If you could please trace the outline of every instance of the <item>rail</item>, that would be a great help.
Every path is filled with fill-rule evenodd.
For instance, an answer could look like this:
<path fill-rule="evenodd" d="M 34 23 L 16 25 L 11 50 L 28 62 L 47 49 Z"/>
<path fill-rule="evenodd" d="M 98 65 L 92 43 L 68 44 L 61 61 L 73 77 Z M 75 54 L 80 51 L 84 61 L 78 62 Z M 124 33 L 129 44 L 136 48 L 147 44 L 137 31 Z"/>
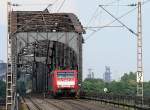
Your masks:
<path fill-rule="evenodd" d="M 34 102 L 30 97 L 28 98 L 38 110 L 42 110 L 42 109 L 36 102 L 35 104 L 35 100 Z"/>
<path fill-rule="evenodd" d="M 117 95 L 106 93 L 101 93 L 85 92 L 81 92 L 81 98 L 87 99 L 90 100 L 94 100 L 102 102 L 111 104 L 125 107 L 137 109 L 135 110 L 150 110 L 150 98 L 144 97 L 143 102 L 143 104 L 141 98 L 136 96 L 129 96 Z"/>

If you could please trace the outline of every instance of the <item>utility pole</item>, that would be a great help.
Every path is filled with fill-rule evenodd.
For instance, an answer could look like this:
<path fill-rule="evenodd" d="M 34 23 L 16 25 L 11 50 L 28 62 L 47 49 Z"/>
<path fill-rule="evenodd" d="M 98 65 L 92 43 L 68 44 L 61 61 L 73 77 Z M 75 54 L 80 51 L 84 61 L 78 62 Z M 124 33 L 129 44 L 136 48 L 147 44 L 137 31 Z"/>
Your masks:
<path fill-rule="evenodd" d="M 137 26 L 137 96 L 141 97 L 142 99 L 142 105 L 143 103 L 143 78 L 144 80 L 143 75 L 144 77 L 143 72 L 143 64 L 142 59 L 143 61 L 142 56 L 143 58 L 142 49 L 142 17 L 141 4 L 141 0 L 138 0 L 138 11 Z"/>
<path fill-rule="evenodd" d="M 16 109 L 15 106 L 16 102 L 15 98 L 16 100 L 16 56 L 14 54 L 14 45 L 16 42 L 12 36 L 11 37 L 12 30 L 12 26 L 11 28 L 12 23 L 11 20 L 12 22 L 12 17 L 11 6 L 19 6 L 19 4 L 14 4 L 10 2 L 8 2 L 8 0 L 6 1 L 7 5 L 7 65 L 6 80 L 6 110 L 12 110 Z M 16 50 L 15 51 L 16 53 Z"/>
<path fill-rule="evenodd" d="M 143 58 L 142 49 L 143 49 L 142 44 L 142 10 L 141 6 L 142 8 L 142 4 L 141 0 L 138 0 L 138 4 L 128 5 L 129 6 L 138 6 L 138 12 L 137 16 L 138 14 L 137 21 L 137 33 L 132 30 L 128 27 L 122 22 L 119 20 L 113 15 L 108 11 L 101 5 L 98 5 L 106 12 L 116 20 L 129 31 L 137 37 L 137 96 L 141 97 L 141 101 L 143 104 L 143 82 L 144 80 L 143 75 L 144 77 L 143 70 L 143 61 L 142 56 Z"/>
<path fill-rule="evenodd" d="M 10 9 L 11 11 L 11 6 L 9 2 L 7 2 L 7 66 L 6 81 L 6 110 L 10 110 L 12 109 L 13 99 L 13 81 L 12 66 L 12 53 L 11 46 L 12 48 L 10 35 L 11 29 L 11 23 L 8 23 L 8 21 L 11 21 L 11 14 Z M 10 28 L 9 26 L 10 24 Z"/>

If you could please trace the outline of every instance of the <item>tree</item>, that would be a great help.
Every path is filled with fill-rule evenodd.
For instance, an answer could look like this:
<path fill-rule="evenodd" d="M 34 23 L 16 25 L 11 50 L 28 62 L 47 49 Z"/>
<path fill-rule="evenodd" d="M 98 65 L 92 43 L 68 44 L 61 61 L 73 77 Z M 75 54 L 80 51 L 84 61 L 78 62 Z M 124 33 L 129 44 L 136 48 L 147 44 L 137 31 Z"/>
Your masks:
<path fill-rule="evenodd" d="M 121 78 L 121 82 L 128 82 L 129 84 L 130 81 L 133 82 L 131 81 L 136 82 L 136 73 L 130 72 L 129 74 L 125 73 L 124 74 Z"/>
<path fill-rule="evenodd" d="M 82 90 L 86 91 L 87 92 L 103 92 L 104 87 L 104 83 L 103 80 L 99 79 L 85 79 L 82 85 Z"/>
<path fill-rule="evenodd" d="M 150 81 L 148 82 L 144 82 L 144 96 L 147 97 L 147 96 L 150 97 Z"/>
<path fill-rule="evenodd" d="M 131 95 L 136 95 L 136 73 L 130 72 L 129 74 L 125 73 L 121 78 L 121 81 L 120 82 L 123 87 L 122 89 L 122 93 L 128 95 L 128 94 Z"/>
<path fill-rule="evenodd" d="M 116 94 L 125 95 L 130 95 L 135 96 L 136 94 L 136 86 L 137 88 L 136 83 L 137 85 L 136 80 L 136 73 L 131 72 L 128 74 L 126 73 L 122 76 L 120 81 L 113 81 L 109 83 L 105 83 L 103 80 L 99 79 L 85 79 L 82 85 L 82 90 L 86 91 L 87 92 L 97 92 L 104 93 L 104 88 L 107 88 L 108 89 L 108 93 Z M 144 82 L 144 96 L 149 96 L 150 98 L 150 81 L 148 82 Z"/>

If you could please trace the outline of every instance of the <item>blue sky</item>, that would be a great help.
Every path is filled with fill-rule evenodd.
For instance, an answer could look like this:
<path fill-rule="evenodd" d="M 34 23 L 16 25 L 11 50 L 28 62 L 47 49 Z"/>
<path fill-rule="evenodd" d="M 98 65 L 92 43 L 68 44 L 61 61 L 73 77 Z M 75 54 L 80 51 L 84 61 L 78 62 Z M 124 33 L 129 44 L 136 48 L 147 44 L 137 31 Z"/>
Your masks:
<path fill-rule="evenodd" d="M 132 71 L 135 72 L 136 70 L 136 37 L 123 27 L 119 27 L 121 28 L 105 28 L 96 33 L 88 39 L 87 39 L 83 45 L 83 65 L 84 69 L 83 70 L 84 76 L 85 78 L 88 73 L 88 68 L 92 68 L 92 70 L 95 74 L 95 76 L 101 78 L 105 70 L 105 66 L 109 66 L 111 67 L 112 77 L 114 79 L 119 79 L 122 75 L 123 73 Z M 93 15 L 99 4 L 106 4 L 114 2 L 112 5 L 116 5 L 112 7 L 104 7 L 112 13 L 117 17 L 118 17 L 125 13 L 133 8 L 134 7 L 122 7 L 117 5 L 119 4 L 123 5 L 126 4 L 135 3 L 138 1 L 134 0 L 66 0 L 66 1 L 60 12 L 72 12 L 76 14 L 84 26 L 87 26 L 87 24 Z M 150 67 L 150 50 L 149 52 L 150 42 L 149 44 L 150 39 L 149 35 L 150 35 L 149 27 L 150 23 L 149 22 L 150 16 L 149 12 L 150 8 L 150 3 L 148 3 L 143 6 L 143 42 L 144 62 L 143 60 L 144 66 L 144 74 L 145 80 L 150 80 L 150 73 L 149 75 Z M 6 27 L 6 0 L 0 0 L 0 36 L 0 59 L 2 59 L 6 61 Z M 12 9 L 14 10 L 43 10 L 46 6 L 45 4 L 54 2 L 54 0 L 12 0 L 12 2 L 16 3 L 25 4 L 25 5 L 17 8 Z M 99 7 L 96 13 L 95 12 L 94 18 L 92 21 L 88 26 L 102 26 L 108 23 L 114 19 L 112 18 L 100 8 Z M 128 15 L 122 18 L 121 21 L 136 32 L 137 20 L 137 10 L 134 11 Z M 56 12 L 62 1 L 63 0 L 58 0 L 58 2 L 51 8 L 51 12 Z M 87 32 L 84 36 L 84 38 L 88 37 L 92 31 L 87 30 Z M 111 25 L 115 26 L 121 25 L 120 24 L 116 22 Z M 44 5 L 36 5 L 38 6 L 32 5 L 26 5 L 28 4 L 40 4 L 40 3 Z"/>

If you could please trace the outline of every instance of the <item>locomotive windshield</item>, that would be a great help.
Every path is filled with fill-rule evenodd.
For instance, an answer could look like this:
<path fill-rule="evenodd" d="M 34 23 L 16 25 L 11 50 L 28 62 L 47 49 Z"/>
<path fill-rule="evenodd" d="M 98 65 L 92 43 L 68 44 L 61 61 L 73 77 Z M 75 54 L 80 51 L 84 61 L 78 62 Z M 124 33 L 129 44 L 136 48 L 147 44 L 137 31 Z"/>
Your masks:
<path fill-rule="evenodd" d="M 58 72 L 57 75 L 58 78 L 73 78 L 74 77 L 74 73 L 72 72 Z"/>

